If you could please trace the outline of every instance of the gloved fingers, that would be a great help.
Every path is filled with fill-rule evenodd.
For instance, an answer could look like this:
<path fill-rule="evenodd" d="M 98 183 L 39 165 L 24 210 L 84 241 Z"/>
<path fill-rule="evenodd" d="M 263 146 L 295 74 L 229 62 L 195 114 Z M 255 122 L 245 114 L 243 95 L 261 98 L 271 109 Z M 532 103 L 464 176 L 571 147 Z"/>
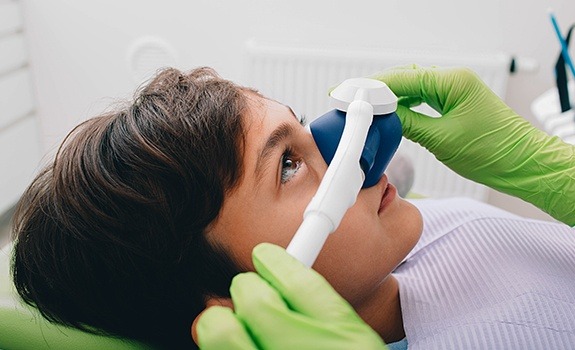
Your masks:
<path fill-rule="evenodd" d="M 467 98 L 469 90 L 472 90 L 481 81 L 476 74 L 469 69 L 461 67 L 452 67 L 444 68 L 435 66 L 429 67 L 421 67 L 417 65 L 411 65 L 407 66 L 395 67 L 382 71 L 373 77 L 386 83 L 391 90 L 399 97 L 418 97 L 435 109 L 445 114 L 452 106 L 456 106 L 461 102 L 460 98 Z"/>
<path fill-rule="evenodd" d="M 401 122 L 403 136 L 415 142 L 420 142 L 423 138 L 428 137 L 430 132 L 438 133 L 437 126 L 438 118 L 434 118 L 414 111 L 409 108 L 402 105 L 398 105 L 396 112 Z"/>
<path fill-rule="evenodd" d="M 415 64 L 410 65 L 399 66 L 386 69 L 370 77 L 384 82 L 398 97 L 407 96 L 414 96 L 423 97 L 421 82 L 428 69 Z"/>
<path fill-rule="evenodd" d="M 279 292 L 272 287 L 269 283 L 256 273 L 252 272 L 246 272 L 235 276 L 231 283 L 230 290 L 234 305 L 236 315 L 246 323 L 251 329 L 258 328 L 259 324 L 264 324 L 270 322 L 270 316 L 278 312 L 287 312 L 289 309 Z"/>
<path fill-rule="evenodd" d="M 276 349 L 281 344 L 282 349 L 302 348 L 301 344 L 309 344 L 309 349 L 313 349 L 312 341 L 313 337 L 308 334 L 317 335 L 317 331 L 313 334 L 313 330 L 324 331 L 330 327 L 318 326 L 323 324 L 289 309 L 279 292 L 260 276 L 252 272 L 238 274 L 233 280 L 230 289 L 237 319 L 248 329 L 251 340 L 256 346 L 265 349 Z"/>
<path fill-rule="evenodd" d="M 418 96 L 404 96 L 398 98 L 398 105 L 404 106 L 409 108 L 418 106 L 425 102 Z"/>
<path fill-rule="evenodd" d="M 418 96 L 421 95 L 417 92 L 406 94 L 408 93 L 400 93 L 396 91 L 391 87 L 396 85 L 402 81 L 401 76 L 405 72 L 410 72 L 407 74 L 416 73 L 425 68 L 416 64 L 408 64 L 410 65 L 395 66 L 384 70 L 375 74 L 368 76 L 368 78 L 373 79 L 379 80 L 385 83 L 391 88 L 394 93 L 400 97 L 403 96 Z M 339 84 L 335 84 L 337 85 L 330 86 L 327 90 L 329 96 L 333 90 L 339 86 Z M 439 68 L 435 66 L 431 68 Z M 398 89 L 398 91 L 404 91 L 399 89 Z"/>
<path fill-rule="evenodd" d="M 253 272 L 243 273 L 235 277 L 230 288 L 235 310 L 235 314 L 229 309 L 218 307 L 212 307 L 199 317 L 197 328 L 201 349 L 272 349 L 285 350 L 292 349 L 311 350 L 360 348 L 361 349 L 386 349 L 378 334 L 373 331 L 329 285 L 320 275 L 306 267 L 286 253 L 285 249 L 269 244 L 254 250 L 254 261 L 258 260 L 256 267 L 277 279 L 276 273 L 280 274 L 281 283 L 292 282 L 302 285 L 299 289 L 306 289 L 309 279 L 298 280 L 302 273 L 311 272 L 310 276 L 321 281 L 321 289 L 312 288 L 321 294 L 314 301 L 320 304 L 326 301 L 329 308 L 330 300 L 326 290 L 336 296 L 337 305 L 331 305 L 342 315 L 332 315 L 327 320 L 308 316 L 288 307 L 285 295 L 276 289 L 261 276 Z M 294 280 L 282 280 L 287 269 L 287 276 L 297 278 Z M 341 313 L 341 305 L 350 314 Z M 304 299 L 309 296 L 305 295 L 296 295 Z M 271 259 L 278 254 L 281 258 Z M 297 276 L 291 274 L 298 272 Z"/>
<path fill-rule="evenodd" d="M 302 350 L 345 349 L 353 348 L 349 341 L 354 342 L 381 344 L 381 339 L 360 318 L 333 318 L 326 320 L 308 316 L 289 308 L 279 292 L 260 276 L 254 273 L 244 273 L 235 277 L 230 288 L 237 316 L 249 331 L 254 343 L 262 349 L 273 349 L 284 350 L 298 349 Z M 358 343 L 358 348 L 380 348 L 376 347 L 365 347 Z M 277 252 L 276 248 L 272 249 L 271 253 Z M 304 269 L 308 269 L 295 260 Z"/>
<path fill-rule="evenodd" d="M 264 349 L 273 349 L 278 348 L 278 344 L 282 344 L 281 349 L 289 349 L 294 347 L 284 345 L 297 343 L 302 334 L 306 333 L 309 326 L 306 321 L 313 323 L 314 321 L 289 309 L 279 292 L 258 274 L 251 272 L 239 274 L 233 279 L 230 290 L 234 304 L 235 313 L 249 331 L 255 344 Z"/>
<path fill-rule="evenodd" d="M 229 349 L 248 350 L 255 350 L 259 348 L 255 345 L 247 331 L 242 324 L 236 317 L 230 308 L 219 306 L 212 306 L 202 313 L 198 321 L 196 327 L 200 349 L 215 350 L 225 350 Z"/>
<path fill-rule="evenodd" d="M 254 248 L 252 255 L 254 265 L 259 274 L 280 293 L 291 309 L 302 314 L 318 320 L 329 322 L 336 322 L 341 319 L 360 318 L 347 301 L 341 297 L 325 279 L 325 278 L 315 271 L 306 267 L 286 252 L 283 248 L 267 243 L 262 243 Z"/>
<path fill-rule="evenodd" d="M 276 318 L 275 320 L 266 324 L 266 327 L 282 330 L 275 332 L 275 338 L 269 337 L 270 334 L 260 328 L 253 330 L 252 334 L 257 334 L 258 343 L 262 349 L 287 350 L 297 349 L 304 350 L 374 349 L 385 350 L 386 348 L 384 343 L 377 333 L 361 320 L 351 321 L 345 324 L 341 323 L 330 323 L 318 320 L 290 311 L 290 313 Z"/>
<path fill-rule="evenodd" d="M 391 88 L 387 83 L 388 82 L 380 78 L 383 76 L 387 77 L 388 75 L 392 75 L 401 71 L 406 70 L 411 70 L 423 68 L 416 64 L 410 64 L 408 65 L 396 66 L 389 68 L 385 70 L 369 76 L 367 78 L 378 80 L 382 81 Z M 329 96 L 332 94 L 330 93 L 342 83 L 341 82 L 337 84 L 332 86 L 327 89 L 328 95 Z"/>

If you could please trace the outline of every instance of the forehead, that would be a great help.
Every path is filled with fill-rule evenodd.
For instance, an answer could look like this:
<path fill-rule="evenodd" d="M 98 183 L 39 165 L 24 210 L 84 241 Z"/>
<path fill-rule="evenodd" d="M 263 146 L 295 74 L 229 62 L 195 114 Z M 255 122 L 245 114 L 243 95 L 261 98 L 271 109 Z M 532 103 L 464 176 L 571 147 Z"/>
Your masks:
<path fill-rule="evenodd" d="M 247 108 L 244 114 L 244 122 L 246 138 L 246 150 L 251 147 L 253 148 L 254 144 L 261 144 L 265 143 L 267 137 L 282 123 L 294 123 L 299 125 L 298 119 L 294 114 L 291 108 L 279 102 L 256 93 L 250 92 L 246 94 Z"/>
<path fill-rule="evenodd" d="M 246 117 L 248 122 L 255 121 L 262 121 L 267 118 L 276 119 L 281 119 L 292 114 L 290 108 L 282 103 L 253 92 L 248 92 L 246 95 L 248 109 Z"/>
<path fill-rule="evenodd" d="M 265 97 L 257 93 L 249 92 L 246 95 L 247 107 L 243 116 L 245 132 L 244 133 L 244 166 L 249 164 L 261 150 L 267 139 L 280 124 L 287 122 L 297 122 L 292 113 L 290 108 L 274 100 Z"/>

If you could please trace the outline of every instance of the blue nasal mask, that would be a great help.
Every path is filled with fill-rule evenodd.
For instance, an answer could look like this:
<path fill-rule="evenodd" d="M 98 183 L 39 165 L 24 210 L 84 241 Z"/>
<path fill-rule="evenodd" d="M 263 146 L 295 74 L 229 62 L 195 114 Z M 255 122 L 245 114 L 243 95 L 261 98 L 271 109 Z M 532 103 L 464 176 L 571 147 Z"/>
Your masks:
<path fill-rule="evenodd" d="M 402 134 L 400 121 L 395 112 L 397 107 L 397 98 L 386 84 L 377 80 L 364 78 L 347 79 L 330 93 L 330 98 L 335 109 L 314 120 L 310 125 L 310 130 L 323 157 L 328 164 L 328 168 L 314 196 L 306 208 L 303 221 L 286 249 L 290 254 L 308 266 L 313 264 L 329 234 L 338 227 L 345 213 L 355 202 L 360 189 L 373 186 L 379 181 L 400 143 Z"/>
<path fill-rule="evenodd" d="M 397 115 L 394 111 L 390 113 L 381 115 L 374 115 L 372 123 L 368 131 L 366 140 L 359 161 L 359 165 L 365 175 L 362 187 L 365 188 L 373 186 L 379 181 L 398 147 L 402 137 L 401 124 Z M 328 165 L 332 162 L 345 126 L 346 112 L 335 109 L 326 113 L 315 120 L 309 126 L 310 130 L 322 156 Z"/>

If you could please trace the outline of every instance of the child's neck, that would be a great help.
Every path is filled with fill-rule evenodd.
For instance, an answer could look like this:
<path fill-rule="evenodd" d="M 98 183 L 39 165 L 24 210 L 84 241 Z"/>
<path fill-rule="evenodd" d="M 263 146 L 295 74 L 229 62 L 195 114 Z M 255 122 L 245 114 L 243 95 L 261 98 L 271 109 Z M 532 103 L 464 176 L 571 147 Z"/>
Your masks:
<path fill-rule="evenodd" d="M 399 285 L 397 280 L 390 274 L 378 287 L 377 289 L 358 306 L 356 306 L 356 310 L 363 320 L 368 324 L 383 338 L 386 343 L 392 343 L 400 340 L 405 337 L 399 294 Z"/>

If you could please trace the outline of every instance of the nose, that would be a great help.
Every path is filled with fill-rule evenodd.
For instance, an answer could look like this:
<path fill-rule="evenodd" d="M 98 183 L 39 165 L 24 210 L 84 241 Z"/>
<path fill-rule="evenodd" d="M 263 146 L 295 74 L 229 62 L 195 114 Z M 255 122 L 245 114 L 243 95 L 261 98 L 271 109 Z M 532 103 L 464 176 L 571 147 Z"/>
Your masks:
<path fill-rule="evenodd" d="M 375 185 L 383 175 L 389 163 L 399 146 L 402 137 L 401 124 L 396 112 L 374 116 L 372 124 L 369 129 L 365 144 L 360 159 L 359 164 L 366 177 L 361 188 L 367 188 Z M 309 124 L 310 131 L 319 149 L 322 156 L 328 165 L 331 163 L 337 149 L 345 124 L 345 119 L 346 113 L 336 109 L 334 109 L 319 117 Z"/>

